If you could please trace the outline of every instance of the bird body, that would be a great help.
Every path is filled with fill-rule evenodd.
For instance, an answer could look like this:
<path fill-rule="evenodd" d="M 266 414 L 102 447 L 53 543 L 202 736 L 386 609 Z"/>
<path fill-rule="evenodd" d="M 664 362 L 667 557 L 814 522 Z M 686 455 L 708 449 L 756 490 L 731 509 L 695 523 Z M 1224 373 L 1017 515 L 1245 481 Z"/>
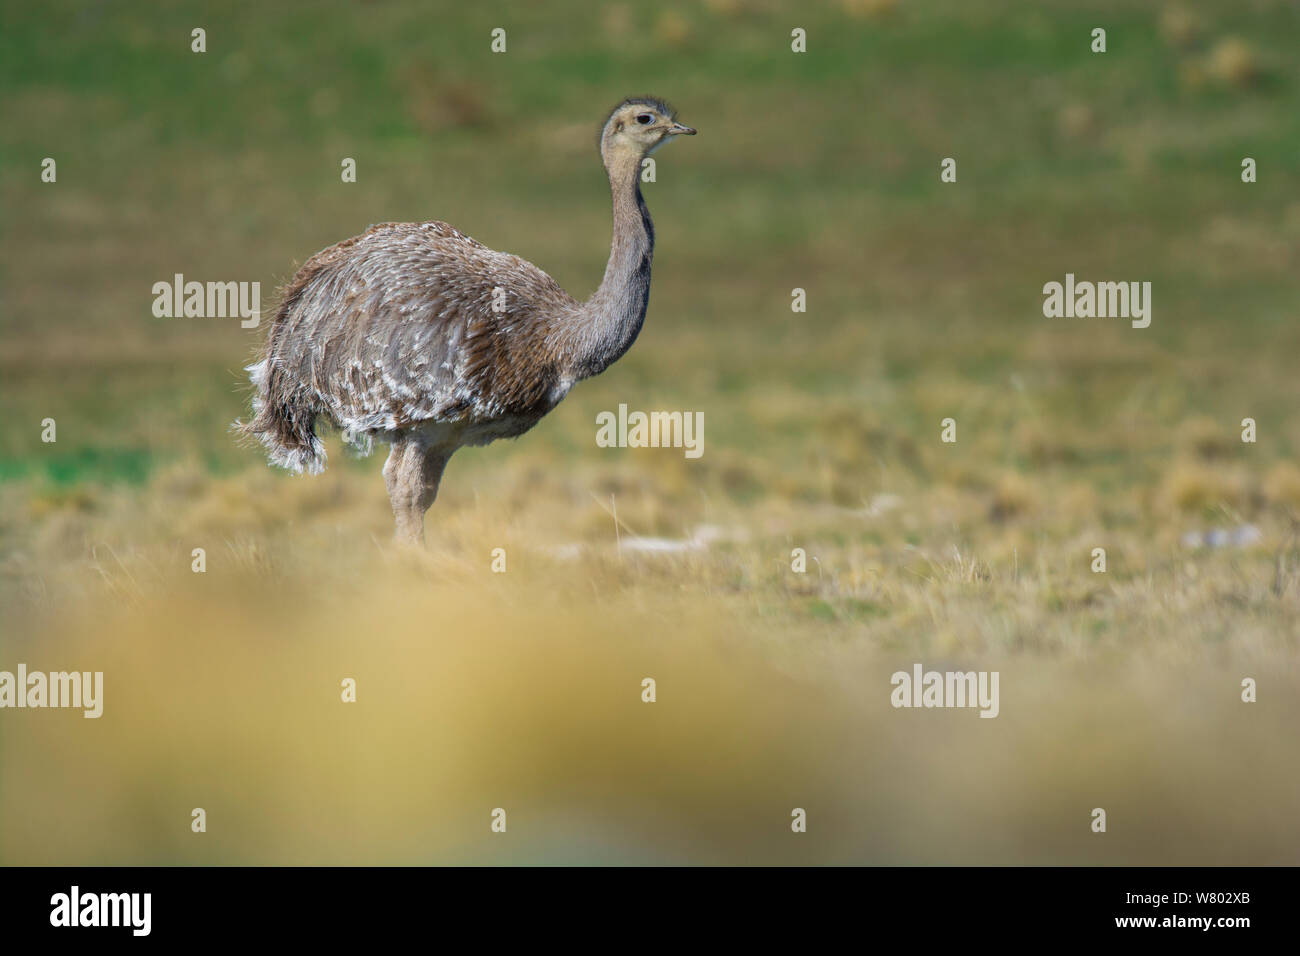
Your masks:
<path fill-rule="evenodd" d="M 423 514 L 434 498 L 447 460 L 456 449 L 522 435 L 554 408 L 577 382 L 601 372 L 628 349 L 639 333 L 647 307 L 654 242 L 653 226 L 639 188 L 640 160 L 669 136 L 695 131 L 678 124 L 663 101 L 634 97 L 616 107 L 602 128 L 601 153 L 610 179 L 614 225 L 609 262 L 601 285 L 587 302 L 577 302 L 543 271 L 517 256 L 492 250 L 444 222 L 382 223 L 310 257 L 285 288 L 260 361 L 248 367 L 255 390 L 253 420 L 238 428 L 266 445 L 271 462 L 297 472 L 322 470 L 326 451 L 314 429 L 321 418 L 341 429 L 346 440 L 367 450 L 375 437 L 393 446 L 384 470 L 401 538 L 423 541 Z"/>
<path fill-rule="evenodd" d="M 581 307 L 546 274 L 520 258 L 491 250 L 443 222 L 381 224 L 311 257 L 288 286 L 263 362 L 252 368 L 256 384 L 325 416 L 353 439 L 417 429 L 470 445 L 523 433 L 562 398 L 574 381 L 553 339 L 550 322 L 559 312 L 575 312 Z M 291 445 L 271 451 L 278 464 L 317 471 L 323 466 L 323 451 Z M 500 312 L 493 309 L 494 297 L 504 305 Z"/>

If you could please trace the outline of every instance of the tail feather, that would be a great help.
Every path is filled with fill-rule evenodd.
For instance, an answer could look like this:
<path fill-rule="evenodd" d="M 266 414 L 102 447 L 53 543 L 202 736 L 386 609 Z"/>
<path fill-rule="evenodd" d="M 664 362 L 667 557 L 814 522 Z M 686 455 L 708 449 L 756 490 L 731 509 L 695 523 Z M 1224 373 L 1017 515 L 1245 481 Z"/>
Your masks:
<path fill-rule="evenodd" d="M 325 469 L 327 456 L 324 444 L 316 434 L 314 427 L 318 412 L 298 397 L 284 394 L 278 386 L 267 359 L 245 368 L 256 391 L 252 401 L 253 417 L 249 422 L 234 422 L 234 430 L 245 437 L 259 441 L 266 447 L 270 463 L 297 473 L 307 472 L 315 475 Z"/>

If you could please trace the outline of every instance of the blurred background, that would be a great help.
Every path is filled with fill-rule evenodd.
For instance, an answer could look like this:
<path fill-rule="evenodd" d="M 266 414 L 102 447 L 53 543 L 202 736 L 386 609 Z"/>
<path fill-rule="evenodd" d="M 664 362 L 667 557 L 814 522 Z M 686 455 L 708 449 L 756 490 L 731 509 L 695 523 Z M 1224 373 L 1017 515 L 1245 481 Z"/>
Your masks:
<path fill-rule="evenodd" d="M 1300 601 L 1297 275 L 1300 267 L 1300 11 L 1295 2 L 909 2 L 905 0 L 477 3 L 155 4 L 51 2 L 0 7 L 0 670 L 104 670 L 104 717 L 32 709 L 0 713 L 0 863 L 1297 863 Z M 383 221 L 446 220 L 489 246 L 524 256 L 581 299 L 598 284 L 609 248 L 609 197 L 595 136 L 613 104 L 640 92 L 666 97 L 701 135 L 656 153 L 657 181 L 643 186 L 658 234 L 650 312 L 635 348 L 519 440 L 457 454 L 428 519 L 429 555 L 395 554 L 379 455 L 359 460 L 330 437 L 330 470 L 311 479 L 275 472 L 226 430 L 249 406 L 244 366 L 273 315 L 275 289 L 313 252 Z M 889 675 L 919 660 L 928 668 L 1001 671 L 1001 715 L 891 709 Z M 1153 283 L 1152 322 L 1044 318 L 1042 286 L 1065 277 Z M 597 448 L 594 416 L 617 407 L 703 411 L 706 450 Z M 153 317 L 154 282 L 260 281 L 264 322 Z M 791 808 L 808 810 L 808 834 L 790 833 Z M 1109 833 L 1090 833 L 1092 808 L 1107 808 Z M 508 834 L 488 831 L 494 807 L 508 810 Z M 190 832 L 191 808 L 207 809 L 208 833 Z M 1240 702 L 1244 677 L 1259 680 L 1259 702 Z M 957 444 L 939 442 L 944 417 L 958 421 Z M 658 702 L 641 703 L 642 678 L 658 680 Z M 358 681 L 357 704 L 338 700 L 346 677 Z M 957 160 L 957 183 L 939 181 L 944 158 Z M 807 30 L 807 53 L 791 53 L 793 28 Z M 791 312 L 791 289 L 807 290 L 807 312 Z M 41 182 L 43 158 L 57 160 L 57 183 Z M 1240 441 L 1244 417 L 1257 421 L 1258 442 Z M 1258 182 L 1242 183 L 1242 158 L 1256 160 Z M 492 29 L 506 30 L 507 52 L 490 52 Z"/>

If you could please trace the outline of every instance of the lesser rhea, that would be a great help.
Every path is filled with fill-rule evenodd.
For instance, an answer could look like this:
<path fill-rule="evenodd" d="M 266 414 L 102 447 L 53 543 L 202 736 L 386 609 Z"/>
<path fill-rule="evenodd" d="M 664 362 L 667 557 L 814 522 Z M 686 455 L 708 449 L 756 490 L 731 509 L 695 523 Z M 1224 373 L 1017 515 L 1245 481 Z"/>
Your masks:
<path fill-rule="evenodd" d="M 345 439 L 367 448 L 374 437 L 392 445 L 383 470 L 400 540 L 424 542 L 423 515 L 435 499 L 447 460 L 458 448 L 521 435 L 561 401 L 576 382 L 600 373 L 625 353 L 639 334 L 647 307 L 654 242 L 653 225 L 639 187 L 643 157 L 671 137 L 697 132 L 677 122 L 671 108 L 656 98 L 636 97 L 617 105 L 603 125 L 599 145 L 612 193 L 613 231 L 610 255 L 601 285 L 585 303 L 570 297 L 549 275 L 521 258 L 492 250 L 443 222 L 383 223 L 312 256 L 288 283 L 259 361 L 248 367 L 255 391 L 252 420 L 235 427 L 266 445 L 271 463 L 296 471 L 320 472 L 326 453 L 314 427 L 319 417 L 341 429 Z"/>

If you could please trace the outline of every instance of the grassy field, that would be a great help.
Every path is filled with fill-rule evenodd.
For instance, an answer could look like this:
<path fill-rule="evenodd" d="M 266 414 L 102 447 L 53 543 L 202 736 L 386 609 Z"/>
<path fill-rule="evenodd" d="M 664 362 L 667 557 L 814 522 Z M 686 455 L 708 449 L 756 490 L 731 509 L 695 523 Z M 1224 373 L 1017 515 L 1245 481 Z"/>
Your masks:
<path fill-rule="evenodd" d="M 0 565 L 0 669 L 104 670 L 105 715 L 95 722 L 68 711 L 0 712 L 0 861 L 14 863 L 470 862 L 1299 863 L 1300 697 L 1300 374 L 1300 14 L 1291 3 L 901 2 L 607 4 L 599 14 L 568 0 L 543 4 L 320 3 L 303 14 L 275 5 L 7 4 L 0 36 Z M 439 219 L 536 263 L 579 298 L 597 285 L 609 247 L 609 196 L 594 145 L 599 121 L 627 93 L 666 96 L 700 135 L 657 153 L 657 181 L 644 187 L 659 234 L 650 312 L 635 348 L 521 439 L 457 454 L 430 515 L 427 557 L 396 552 L 378 456 L 358 460 L 329 438 L 331 469 L 312 479 L 274 472 L 226 431 L 248 408 L 245 362 L 262 334 L 231 319 L 155 319 L 155 281 L 260 281 L 268 317 L 274 288 L 313 252 L 379 221 Z M 890 674 L 920 661 L 928 668 L 1000 671 L 1001 715 L 890 708 Z M 1043 284 L 1078 278 L 1153 283 L 1152 323 L 1043 317 Z M 595 415 L 619 407 L 703 411 L 706 450 L 597 448 Z M 509 811 L 508 835 L 488 831 L 494 807 Z M 791 808 L 808 809 L 808 833 L 790 833 Z M 208 833 L 190 832 L 191 808 L 208 810 Z M 1107 809 L 1109 832 L 1089 832 L 1092 808 Z M 1240 534 L 1240 544 L 1198 545 L 1215 531 Z M 1258 703 L 1240 702 L 1244 677 L 1259 681 Z M 790 52 L 792 28 L 807 30 L 808 53 Z M 675 550 L 638 550 L 642 538 L 677 541 Z M 939 181 L 943 158 L 957 159 L 957 183 Z M 40 181 L 42 158 L 57 159 L 57 183 Z M 507 53 L 489 52 L 494 27 L 507 30 Z M 357 704 L 338 700 L 346 677 L 357 679 Z M 357 182 L 340 182 L 342 158 L 357 160 Z M 645 676 L 658 681 L 657 703 L 640 701 Z M 1108 30 L 1105 54 L 1089 51 L 1096 26 Z M 1257 161 L 1258 182 L 1241 182 L 1242 158 Z M 807 312 L 791 312 L 791 289 L 807 290 Z M 196 26 L 207 30 L 207 53 L 189 51 Z"/>

